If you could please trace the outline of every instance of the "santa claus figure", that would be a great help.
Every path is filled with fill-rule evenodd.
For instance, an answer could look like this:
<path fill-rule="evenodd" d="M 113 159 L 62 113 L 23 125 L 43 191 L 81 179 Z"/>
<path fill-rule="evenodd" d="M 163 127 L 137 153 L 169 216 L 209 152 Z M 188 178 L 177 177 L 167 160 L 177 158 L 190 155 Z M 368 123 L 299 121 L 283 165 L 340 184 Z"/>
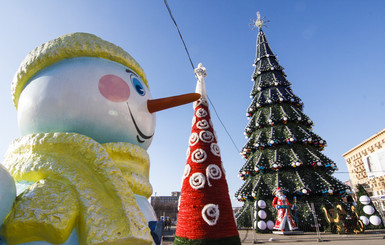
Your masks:
<path fill-rule="evenodd" d="M 276 196 L 273 200 L 272 204 L 274 208 L 276 208 L 278 212 L 274 229 L 278 230 L 285 231 L 286 226 L 286 222 L 288 225 L 288 230 L 292 231 L 298 229 L 298 228 L 295 223 L 291 214 L 290 210 L 292 207 L 285 195 L 284 195 L 282 190 L 278 187 L 276 191 Z"/>

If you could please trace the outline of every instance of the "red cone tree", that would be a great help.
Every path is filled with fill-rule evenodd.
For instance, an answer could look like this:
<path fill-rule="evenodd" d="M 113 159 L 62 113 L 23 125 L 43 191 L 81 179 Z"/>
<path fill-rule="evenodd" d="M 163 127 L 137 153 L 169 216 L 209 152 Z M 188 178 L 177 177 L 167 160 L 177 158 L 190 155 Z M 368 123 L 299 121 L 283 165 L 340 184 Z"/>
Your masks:
<path fill-rule="evenodd" d="M 201 64 L 195 69 L 198 79 L 196 92 L 201 94 L 201 98 L 194 104 L 194 112 L 192 131 L 189 140 L 189 147 L 187 153 L 187 162 L 184 173 L 179 208 L 178 222 L 174 244 L 241 244 L 234 217 L 225 176 L 225 172 L 222 165 L 220 153 L 215 134 L 210 118 L 204 79 L 206 75 L 204 67 Z"/>

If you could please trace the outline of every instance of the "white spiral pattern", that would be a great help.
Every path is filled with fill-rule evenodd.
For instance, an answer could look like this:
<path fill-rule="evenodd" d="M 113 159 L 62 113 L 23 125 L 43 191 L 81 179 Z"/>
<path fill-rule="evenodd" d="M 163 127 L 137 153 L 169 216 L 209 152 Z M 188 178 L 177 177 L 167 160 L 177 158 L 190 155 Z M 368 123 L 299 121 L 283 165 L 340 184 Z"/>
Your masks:
<path fill-rule="evenodd" d="M 196 190 L 203 188 L 205 184 L 206 180 L 204 174 L 198 172 L 191 175 L 189 180 L 190 184 L 191 187 Z"/>
<path fill-rule="evenodd" d="M 209 131 L 204 130 L 199 133 L 199 137 L 201 141 L 202 140 L 205 143 L 210 143 L 214 141 L 215 139 L 215 138 L 214 134 Z"/>
<path fill-rule="evenodd" d="M 200 105 L 203 105 L 208 106 L 207 100 L 205 100 L 205 99 L 201 97 L 201 98 L 193 103 L 193 106 L 194 108 Z"/>
<path fill-rule="evenodd" d="M 184 173 L 182 177 L 181 183 L 181 187 L 183 187 L 183 183 L 186 178 L 188 177 L 191 171 L 191 166 L 188 164 L 186 164 L 184 169 Z"/>
<path fill-rule="evenodd" d="M 186 159 L 188 159 L 190 155 L 190 147 L 188 147 L 186 151 Z"/>
<path fill-rule="evenodd" d="M 181 194 L 178 199 L 178 208 L 177 206 L 178 210 L 179 212 L 181 200 Z"/>
<path fill-rule="evenodd" d="M 196 117 L 193 117 L 192 122 L 192 126 L 194 126 L 196 122 Z"/>
<path fill-rule="evenodd" d="M 190 146 L 194 146 L 199 140 L 199 137 L 197 133 L 195 132 L 191 133 L 191 134 L 189 138 L 189 144 Z"/>
<path fill-rule="evenodd" d="M 222 173 L 221 168 L 214 164 L 210 164 L 206 169 L 206 173 L 208 185 L 211 187 L 210 179 L 217 180 L 221 178 L 222 177 Z"/>
<path fill-rule="evenodd" d="M 220 149 L 218 144 L 216 143 L 212 143 L 210 146 L 211 151 L 213 155 L 220 157 Z"/>
<path fill-rule="evenodd" d="M 196 127 L 200 129 L 207 129 L 209 128 L 209 124 L 207 120 L 206 119 L 202 119 L 204 120 L 201 120 L 196 123 Z"/>
<path fill-rule="evenodd" d="M 191 169 L 191 166 L 188 164 L 186 164 L 184 170 L 183 179 L 187 178 L 190 173 Z"/>
<path fill-rule="evenodd" d="M 193 162 L 200 163 L 204 162 L 207 158 L 207 153 L 202 149 L 196 149 L 191 155 L 191 159 Z"/>
<path fill-rule="evenodd" d="M 208 114 L 206 110 L 202 108 L 199 108 L 196 112 L 196 116 L 200 118 L 207 116 Z"/>
<path fill-rule="evenodd" d="M 208 204 L 204 206 L 202 210 L 202 217 L 204 220 L 208 225 L 213 226 L 217 223 L 220 213 L 218 206 L 219 205 L 213 204 Z"/>

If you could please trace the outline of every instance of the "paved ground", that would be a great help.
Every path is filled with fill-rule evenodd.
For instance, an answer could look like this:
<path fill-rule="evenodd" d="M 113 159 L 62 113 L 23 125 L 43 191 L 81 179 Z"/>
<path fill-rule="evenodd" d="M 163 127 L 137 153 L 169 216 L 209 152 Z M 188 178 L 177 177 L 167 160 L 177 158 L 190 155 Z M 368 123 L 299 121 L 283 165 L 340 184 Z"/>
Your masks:
<path fill-rule="evenodd" d="M 250 244 L 276 244 L 281 243 L 288 244 L 313 245 L 329 244 L 344 245 L 358 244 L 363 245 L 385 245 L 385 230 L 369 231 L 364 232 L 366 233 L 354 235 L 354 234 L 340 235 L 328 233 L 321 233 L 319 237 L 313 232 L 307 232 L 301 235 L 290 235 L 266 234 L 256 234 L 249 230 L 239 230 L 240 237 L 243 245 Z M 173 244 L 175 229 L 175 227 L 171 227 L 170 231 L 165 231 L 164 236 L 163 245 L 169 245 Z"/>

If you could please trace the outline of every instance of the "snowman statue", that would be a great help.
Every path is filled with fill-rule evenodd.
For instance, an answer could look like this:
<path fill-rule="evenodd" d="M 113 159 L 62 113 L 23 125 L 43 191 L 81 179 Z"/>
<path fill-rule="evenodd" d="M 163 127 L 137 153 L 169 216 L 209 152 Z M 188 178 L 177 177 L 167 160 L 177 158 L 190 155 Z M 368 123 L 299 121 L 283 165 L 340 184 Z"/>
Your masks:
<path fill-rule="evenodd" d="M 10 146 L 0 167 L 0 244 L 28 244 L 37 245 L 60 244 L 80 245 L 91 244 L 160 244 L 160 234 L 156 234 L 157 219 L 148 199 L 152 193 L 152 187 L 149 181 L 149 157 L 146 151 L 153 138 L 155 126 L 155 112 L 161 110 L 198 100 L 200 95 L 195 93 L 153 100 L 150 93 L 146 77 L 141 67 L 129 54 L 119 47 L 94 35 L 85 33 L 72 33 L 57 38 L 42 45 L 29 53 L 17 71 L 12 84 L 13 101 L 18 113 L 18 123 L 21 133 L 21 138 L 15 140 Z"/>

